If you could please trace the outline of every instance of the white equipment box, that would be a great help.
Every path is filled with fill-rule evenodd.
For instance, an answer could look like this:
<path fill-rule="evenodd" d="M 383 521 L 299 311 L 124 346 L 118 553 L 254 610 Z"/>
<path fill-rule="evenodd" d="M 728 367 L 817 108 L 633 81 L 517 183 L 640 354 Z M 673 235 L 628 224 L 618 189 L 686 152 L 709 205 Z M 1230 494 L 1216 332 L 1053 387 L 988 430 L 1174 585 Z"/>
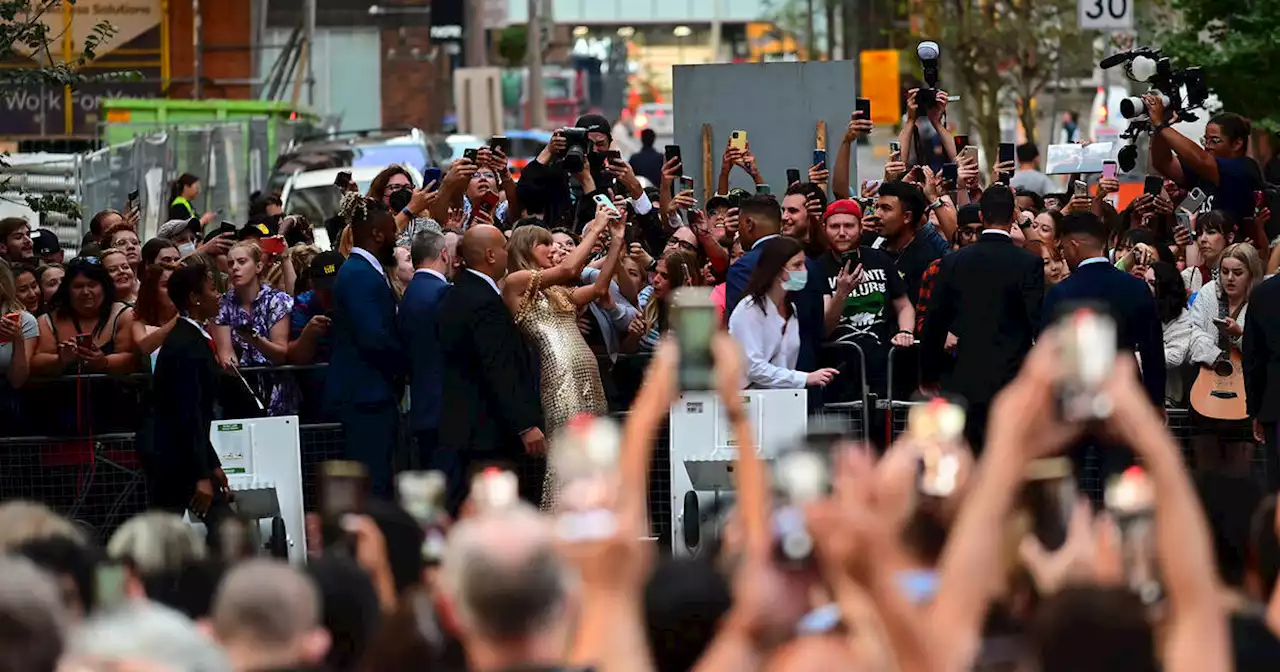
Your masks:
<path fill-rule="evenodd" d="M 732 470 L 737 453 L 737 443 L 716 394 L 707 392 L 690 392 L 682 395 L 671 410 L 669 431 L 672 550 L 678 556 L 695 555 L 707 542 L 716 528 L 716 519 L 732 502 L 734 487 Z M 807 392 L 803 389 L 793 390 L 746 390 L 742 391 L 745 413 L 755 432 L 756 452 L 769 462 L 781 451 L 803 438 L 808 426 Z"/>
<path fill-rule="evenodd" d="M 259 521 L 259 528 L 266 524 L 263 540 L 273 533 L 271 522 L 276 517 L 283 521 L 289 562 L 300 564 L 306 562 L 307 550 L 300 449 L 299 422 L 297 416 L 215 421 L 210 425 L 210 440 L 220 459 L 231 488 L 236 494 L 236 507 L 241 516 Z"/>

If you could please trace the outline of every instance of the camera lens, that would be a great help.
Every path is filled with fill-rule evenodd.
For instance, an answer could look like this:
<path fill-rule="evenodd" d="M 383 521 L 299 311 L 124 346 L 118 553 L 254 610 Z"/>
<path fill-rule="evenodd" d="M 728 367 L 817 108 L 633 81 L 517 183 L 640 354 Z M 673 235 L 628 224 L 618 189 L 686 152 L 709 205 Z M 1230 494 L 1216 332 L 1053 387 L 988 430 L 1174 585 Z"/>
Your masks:
<path fill-rule="evenodd" d="M 1120 103 L 1120 115 L 1128 120 L 1146 113 L 1145 102 L 1141 97 L 1135 96 L 1122 99 Z"/>

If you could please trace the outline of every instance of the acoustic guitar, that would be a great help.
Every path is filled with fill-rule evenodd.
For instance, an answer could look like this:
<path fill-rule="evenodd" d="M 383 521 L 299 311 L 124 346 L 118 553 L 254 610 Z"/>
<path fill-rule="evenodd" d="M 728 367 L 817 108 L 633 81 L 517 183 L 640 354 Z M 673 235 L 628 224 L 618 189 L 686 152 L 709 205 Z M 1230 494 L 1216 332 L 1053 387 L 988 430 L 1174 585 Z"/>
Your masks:
<path fill-rule="evenodd" d="M 1242 369 L 1242 360 L 1240 352 L 1233 348 L 1228 348 L 1213 365 L 1202 365 L 1191 391 L 1190 396 L 1191 405 L 1199 413 L 1208 418 L 1223 420 L 1243 420 L 1248 418 L 1246 407 L 1246 395 Z"/>

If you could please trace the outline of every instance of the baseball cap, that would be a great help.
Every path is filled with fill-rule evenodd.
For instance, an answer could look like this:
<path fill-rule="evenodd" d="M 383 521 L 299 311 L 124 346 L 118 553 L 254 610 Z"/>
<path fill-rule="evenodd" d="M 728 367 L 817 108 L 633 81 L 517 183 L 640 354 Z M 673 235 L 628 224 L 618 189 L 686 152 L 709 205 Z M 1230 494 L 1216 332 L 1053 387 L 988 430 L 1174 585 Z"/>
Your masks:
<path fill-rule="evenodd" d="M 860 220 L 863 214 L 861 206 L 855 201 L 851 199 L 840 199 L 829 203 L 823 217 L 824 221 L 825 220 L 836 214 L 851 215 Z"/>
<path fill-rule="evenodd" d="M 705 208 L 707 212 L 717 209 L 730 207 L 731 203 L 726 195 L 716 194 L 711 197 L 706 203 Z"/>
<path fill-rule="evenodd" d="M 340 268 L 345 261 L 345 257 L 339 251 L 329 250 L 321 253 L 314 257 L 309 268 L 310 276 L 313 286 L 330 287 L 336 277 Z"/>
<path fill-rule="evenodd" d="M 604 116 L 597 114 L 587 114 L 578 118 L 575 124 L 575 127 L 586 129 L 587 132 L 599 132 L 612 137 L 612 126 Z"/>
<path fill-rule="evenodd" d="M 958 226 L 965 226 L 970 224 L 981 223 L 981 209 L 979 204 L 972 203 L 962 206 L 957 212 Z"/>
<path fill-rule="evenodd" d="M 33 244 L 33 251 L 35 255 L 42 256 L 57 253 L 61 248 L 61 244 L 57 236 L 53 231 L 46 229 L 38 229 L 31 232 L 30 236 Z"/>
<path fill-rule="evenodd" d="M 188 219 L 179 219 L 169 220 L 158 229 L 156 237 L 161 239 L 170 240 L 183 232 L 188 230 L 197 235 L 201 228 L 200 220 L 195 218 Z"/>
<path fill-rule="evenodd" d="M 251 222 L 242 227 L 238 233 L 238 240 L 245 240 L 252 237 L 269 237 L 273 235 L 271 230 L 266 223 L 260 221 L 256 222 Z"/>

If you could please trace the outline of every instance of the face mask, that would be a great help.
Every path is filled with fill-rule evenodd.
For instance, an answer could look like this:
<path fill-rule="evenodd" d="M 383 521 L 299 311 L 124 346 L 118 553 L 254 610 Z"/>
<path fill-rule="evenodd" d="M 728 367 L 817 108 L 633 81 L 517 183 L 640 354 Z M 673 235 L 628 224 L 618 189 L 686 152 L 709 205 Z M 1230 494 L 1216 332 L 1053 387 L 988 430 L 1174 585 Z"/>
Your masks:
<path fill-rule="evenodd" d="M 806 286 L 808 277 L 807 270 L 796 270 L 789 272 L 789 276 L 782 284 L 783 289 L 790 292 L 802 290 Z"/>
<path fill-rule="evenodd" d="M 197 247 L 194 242 L 185 243 L 177 246 L 181 256 L 184 257 L 188 256 L 192 254 L 196 251 Z"/>

